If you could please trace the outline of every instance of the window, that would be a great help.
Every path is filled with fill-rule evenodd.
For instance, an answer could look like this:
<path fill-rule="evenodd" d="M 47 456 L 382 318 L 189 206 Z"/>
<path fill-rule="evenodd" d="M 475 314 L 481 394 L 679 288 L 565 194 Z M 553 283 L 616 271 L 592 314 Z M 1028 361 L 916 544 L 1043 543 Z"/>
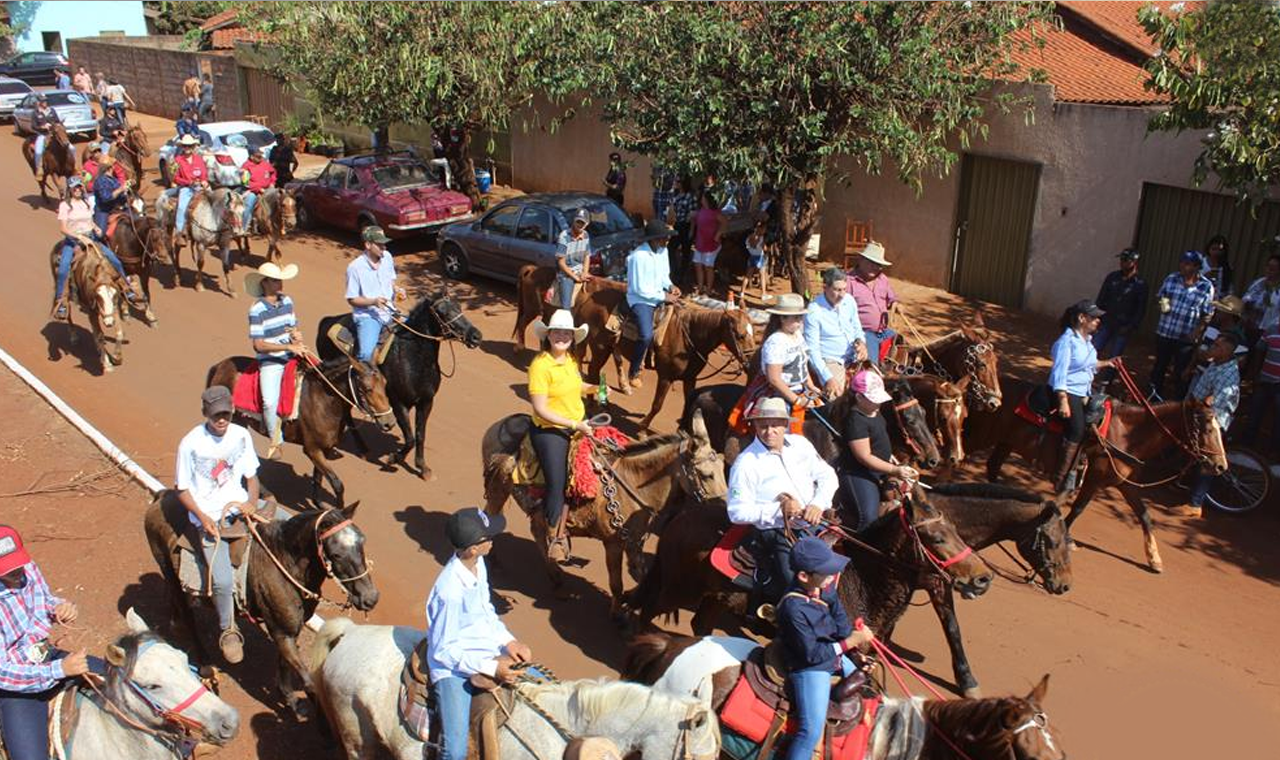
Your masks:
<path fill-rule="evenodd" d="M 593 237 L 631 230 L 635 228 L 633 221 L 617 204 L 610 200 L 602 199 L 590 199 L 580 205 L 568 202 L 556 204 L 565 216 L 566 221 L 571 220 L 579 207 L 585 207 L 589 213 L 590 219 L 588 226 L 588 233 Z"/>
<path fill-rule="evenodd" d="M 34 108 L 36 101 L 36 96 L 33 94 L 27 96 L 22 102 L 20 106 L 21 108 L 30 109 Z"/>
<path fill-rule="evenodd" d="M 331 188 L 338 189 L 342 189 L 345 185 L 348 174 L 348 167 L 343 164 L 331 163 L 325 171 L 325 184 Z"/>
<path fill-rule="evenodd" d="M 506 236 L 512 236 L 514 232 L 517 218 L 521 210 L 519 206 L 514 205 L 497 208 L 482 221 L 482 229 L 491 234 Z"/>
<path fill-rule="evenodd" d="M 347 189 L 352 190 L 360 190 L 363 186 L 359 173 L 353 170 L 348 172 Z"/>
<path fill-rule="evenodd" d="M 63 47 L 61 33 L 56 31 L 52 32 L 47 31 L 41 33 L 42 39 L 42 45 L 48 52 L 38 55 L 46 62 L 51 62 L 52 57 L 51 53 L 61 53 Z"/>
<path fill-rule="evenodd" d="M 522 214 L 515 234 L 518 239 L 542 243 L 551 243 L 551 218 L 548 210 L 532 207 L 526 207 Z"/>
<path fill-rule="evenodd" d="M 0 83 L 0 95 L 10 95 L 22 93 L 27 93 L 31 92 L 31 88 L 20 81 L 5 81 Z"/>
<path fill-rule="evenodd" d="M 412 162 L 397 162 L 391 164 L 378 167 L 373 170 L 373 177 L 378 186 L 384 190 L 394 190 L 442 183 L 438 167 Z"/>
<path fill-rule="evenodd" d="M 46 96 L 51 107 L 71 105 L 87 105 L 88 102 L 84 96 L 77 92 L 49 92 Z"/>

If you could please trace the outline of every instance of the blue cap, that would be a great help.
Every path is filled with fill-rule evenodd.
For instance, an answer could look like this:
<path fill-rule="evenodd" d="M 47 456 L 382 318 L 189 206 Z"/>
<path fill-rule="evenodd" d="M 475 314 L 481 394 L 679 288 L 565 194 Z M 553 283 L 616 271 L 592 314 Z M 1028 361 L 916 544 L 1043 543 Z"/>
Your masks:
<path fill-rule="evenodd" d="M 825 575 L 833 575 L 842 571 L 849 561 L 847 557 L 837 554 L 821 539 L 814 537 L 805 537 L 798 540 L 791 549 L 790 558 L 793 570 Z"/>
<path fill-rule="evenodd" d="M 1179 260 L 1180 263 L 1193 263 L 1198 266 L 1202 266 L 1203 258 L 1200 252 L 1192 250 L 1188 250 L 1182 254 Z"/>

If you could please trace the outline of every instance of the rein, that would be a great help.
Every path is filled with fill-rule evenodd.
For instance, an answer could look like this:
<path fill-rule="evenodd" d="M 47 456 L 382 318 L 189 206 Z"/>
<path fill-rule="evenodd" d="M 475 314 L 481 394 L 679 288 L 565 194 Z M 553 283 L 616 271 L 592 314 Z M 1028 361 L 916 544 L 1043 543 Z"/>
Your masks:
<path fill-rule="evenodd" d="M 322 533 L 319 529 L 319 525 L 327 515 L 336 511 L 331 508 L 324 511 L 317 517 L 314 527 L 316 535 L 316 552 L 327 578 L 334 580 L 343 590 L 347 592 L 346 583 L 368 576 L 372 569 L 372 562 L 366 558 L 364 572 L 349 578 L 340 578 L 334 573 L 332 563 L 324 552 L 323 541 L 346 528 L 354 525 L 353 520 L 345 518 Z M 344 610 L 351 606 L 348 593 L 348 601 L 340 605 L 327 599 L 320 593 L 312 590 L 301 583 L 289 572 L 261 536 L 257 529 L 253 519 L 245 519 L 246 527 L 252 536 L 280 572 L 307 600 L 327 602 Z"/>
<path fill-rule="evenodd" d="M 736 331 L 731 330 L 733 349 L 730 356 L 722 364 L 719 368 L 707 374 L 695 378 L 695 383 L 714 377 L 724 371 L 731 362 L 738 361 L 738 367 L 736 371 L 726 379 L 733 380 L 748 372 L 747 361 L 741 357 L 747 356 L 739 343 Z M 695 356 L 703 362 L 704 366 L 710 365 L 710 357 L 698 350 L 690 332 L 687 318 L 682 318 L 681 323 L 681 331 L 687 347 Z M 715 349 L 711 349 L 713 354 Z"/>
<path fill-rule="evenodd" d="M 174 727 L 158 729 L 146 726 L 130 715 L 104 692 L 98 684 L 99 678 L 89 673 L 81 678 L 109 711 L 123 724 L 165 743 L 172 742 L 177 746 L 170 747 L 177 755 L 185 757 L 190 748 L 182 745 L 196 743 L 193 739 L 200 734 L 206 733 L 204 725 L 198 721 L 182 714 L 209 691 L 203 683 L 181 702 L 170 708 L 165 708 L 157 702 L 124 673 L 122 679 L 166 726 Z M 150 641 L 143 644 L 138 651 L 138 657 L 156 642 Z M 123 671 L 118 666 L 108 666 Z"/>
<path fill-rule="evenodd" d="M 442 320 L 433 302 L 428 302 L 428 308 L 440 324 L 444 335 L 436 336 L 424 333 L 411 327 L 406 320 L 395 311 L 392 312 L 392 321 L 408 332 L 418 337 L 448 345 L 450 349 L 452 368 L 447 374 L 441 370 L 442 377 L 451 378 L 456 372 L 457 360 L 453 345 L 454 340 L 461 341 L 465 338 L 451 325 L 464 316 L 460 308 L 457 315 L 448 320 Z"/>
<path fill-rule="evenodd" d="M 896 422 L 909 448 L 918 460 L 924 460 L 924 455 L 921 446 L 915 439 L 906 425 L 902 412 L 910 408 L 919 406 L 919 401 L 915 396 L 906 401 L 901 403 L 895 403 L 893 407 Z"/>
<path fill-rule="evenodd" d="M 347 396 L 330 380 L 322 369 L 318 357 L 308 349 L 300 354 L 308 360 L 308 365 L 314 370 L 316 375 L 331 389 L 336 396 L 351 407 L 367 415 L 373 420 L 393 414 L 390 408 L 383 412 L 376 412 L 365 408 L 358 400 L 360 395 L 356 390 L 354 382 L 354 360 L 348 365 L 347 374 L 348 384 L 351 391 L 351 397 Z"/>

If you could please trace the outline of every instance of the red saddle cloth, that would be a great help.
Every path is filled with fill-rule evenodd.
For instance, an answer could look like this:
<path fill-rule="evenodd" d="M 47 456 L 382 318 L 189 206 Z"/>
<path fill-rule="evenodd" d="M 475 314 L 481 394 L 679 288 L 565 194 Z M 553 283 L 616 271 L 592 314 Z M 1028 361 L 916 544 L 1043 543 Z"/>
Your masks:
<path fill-rule="evenodd" d="M 764 743 L 775 720 L 775 709 L 760 699 L 745 676 L 741 676 L 718 715 L 722 725 L 758 745 Z M 831 737 L 831 750 L 830 760 L 863 760 L 880 702 L 880 698 L 863 698 L 864 713 L 860 724 L 846 734 Z M 783 727 L 783 734 L 793 735 L 798 727 L 794 720 L 788 716 Z"/>
<path fill-rule="evenodd" d="M 1061 418 L 1042 415 L 1033 410 L 1030 405 L 1030 393 L 1028 393 L 1015 408 L 1014 412 L 1018 417 L 1031 424 L 1055 434 L 1061 434 L 1064 429 L 1064 423 Z M 1107 398 L 1104 403 L 1104 415 L 1098 427 L 1101 436 L 1106 437 L 1113 414 L 1113 399 Z"/>
<path fill-rule="evenodd" d="M 254 361 L 248 368 L 239 373 L 233 391 L 233 404 L 238 411 L 252 415 L 261 416 L 263 409 L 258 362 Z M 281 390 L 277 411 L 282 419 L 292 418 L 296 394 L 297 372 L 297 358 L 288 360 L 281 382 Z"/>
<path fill-rule="evenodd" d="M 576 445 L 571 455 L 571 477 L 566 493 L 569 500 L 574 502 L 595 500 L 599 492 L 599 477 L 593 465 L 591 455 L 592 445 L 582 438 L 575 438 Z M 619 446 L 626 446 L 631 440 L 612 425 L 592 428 L 592 437 L 598 442 L 615 444 Z"/>
<path fill-rule="evenodd" d="M 741 567 L 734 560 L 735 551 L 750 531 L 752 526 L 741 524 L 731 526 L 712 550 L 710 556 L 710 562 L 715 569 L 726 577 L 732 580 L 743 574 L 750 574 L 751 568 Z"/>

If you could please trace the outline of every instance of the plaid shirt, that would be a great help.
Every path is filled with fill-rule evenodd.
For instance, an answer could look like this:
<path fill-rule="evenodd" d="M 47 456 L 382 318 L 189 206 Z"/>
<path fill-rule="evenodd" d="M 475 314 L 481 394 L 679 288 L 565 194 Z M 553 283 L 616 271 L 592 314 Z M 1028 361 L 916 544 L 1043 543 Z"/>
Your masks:
<path fill-rule="evenodd" d="M 667 209 L 671 204 L 675 195 L 675 177 L 672 173 L 661 171 L 655 171 L 652 175 L 653 192 L 652 197 L 652 204 L 654 212 L 654 219 L 665 220 Z"/>
<path fill-rule="evenodd" d="M 1240 400 L 1240 378 L 1238 364 L 1233 358 L 1222 363 L 1207 365 L 1194 380 L 1189 391 L 1192 398 L 1202 401 L 1210 396 L 1213 400 L 1212 407 L 1216 418 L 1224 433 L 1229 427 Z"/>
<path fill-rule="evenodd" d="M 1215 295 L 1212 283 L 1202 275 L 1197 275 L 1197 279 L 1190 287 L 1186 286 L 1181 273 L 1175 272 L 1166 277 L 1158 293 L 1156 298 L 1168 298 L 1171 303 L 1171 309 L 1160 316 L 1156 331 L 1159 337 L 1177 340 L 1188 340 L 1191 333 L 1200 322 L 1212 314 Z"/>
<path fill-rule="evenodd" d="M 697 206 L 698 200 L 696 194 L 692 193 L 682 193 L 675 196 L 671 203 L 674 213 L 675 223 L 680 224 L 689 223 L 691 215 Z"/>
<path fill-rule="evenodd" d="M 59 660 L 44 662 L 42 654 L 38 660 L 35 654 L 39 645 L 47 639 L 51 628 L 53 609 L 64 600 L 53 595 L 36 564 L 32 562 L 24 566 L 28 582 L 23 589 L 0 589 L 0 691 L 27 693 L 37 693 L 49 689 L 65 677 Z"/>

